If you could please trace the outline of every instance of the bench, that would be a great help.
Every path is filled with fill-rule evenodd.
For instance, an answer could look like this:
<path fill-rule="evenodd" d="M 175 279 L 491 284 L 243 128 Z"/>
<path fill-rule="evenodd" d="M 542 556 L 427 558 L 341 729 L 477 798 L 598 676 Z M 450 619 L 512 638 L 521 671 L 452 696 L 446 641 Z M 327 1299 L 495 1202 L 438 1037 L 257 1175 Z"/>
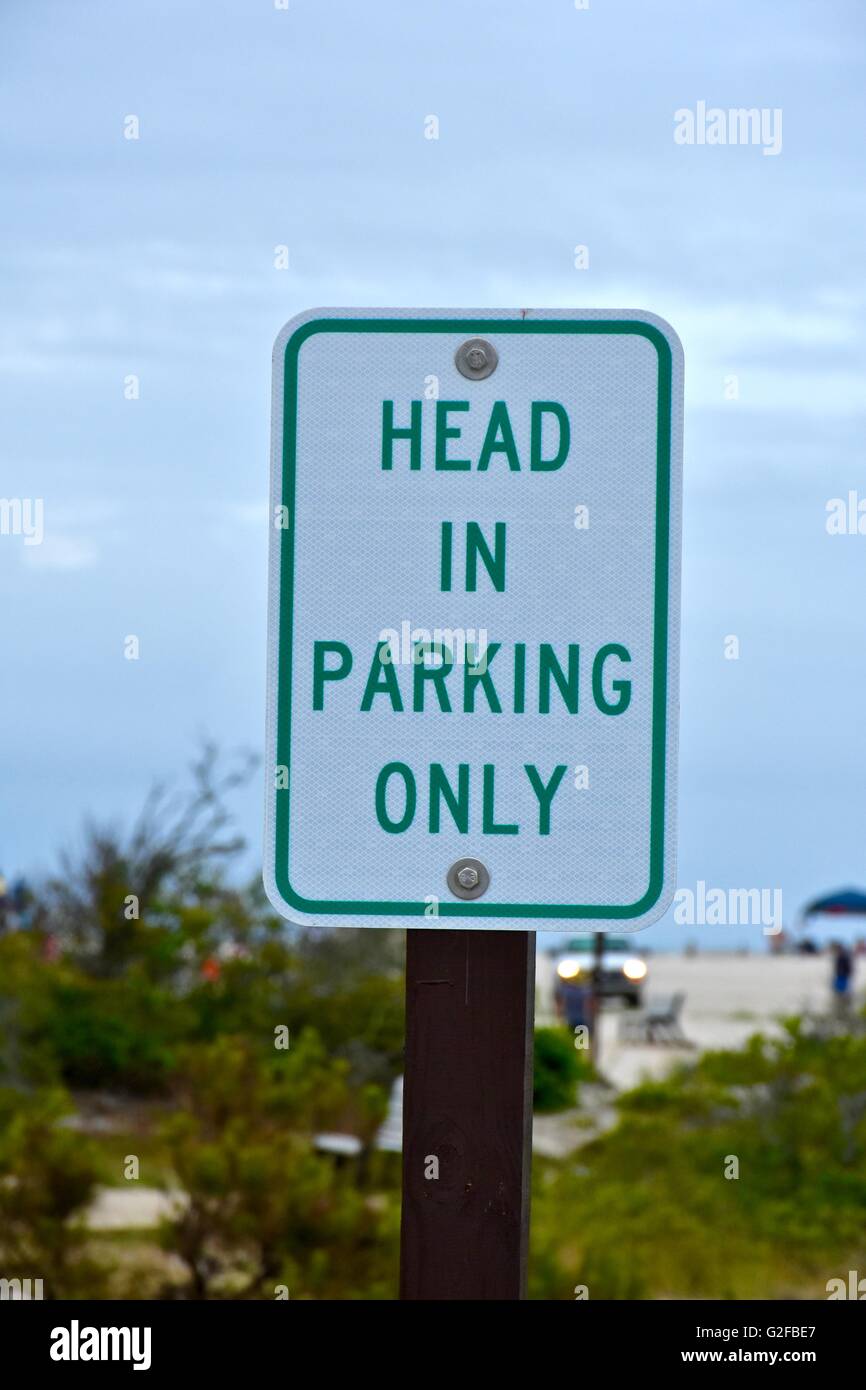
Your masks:
<path fill-rule="evenodd" d="M 622 1042 L 646 1043 L 658 1043 L 690 1048 L 694 1045 L 687 1040 L 682 1030 L 680 1016 L 686 997 L 685 992 L 678 992 L 668 996 L 661 996 L 649 999 L 645 1007 L 638 1011 L 622 1015 L 620 1023 L 620 1038 Z"/>

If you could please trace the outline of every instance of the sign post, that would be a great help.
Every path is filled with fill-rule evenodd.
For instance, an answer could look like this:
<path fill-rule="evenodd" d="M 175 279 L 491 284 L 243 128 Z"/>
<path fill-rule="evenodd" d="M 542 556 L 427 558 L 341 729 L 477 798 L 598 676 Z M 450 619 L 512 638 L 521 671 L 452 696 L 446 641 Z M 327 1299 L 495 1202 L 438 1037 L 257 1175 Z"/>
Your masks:
<path fill-rule="evenodd" d="M 457 929 L 407 933 L 406 997 L 407 1009 L 404 1096 L 403 1189 L 401 1236 L 401 1298 L 449 1300 L 518 1299 L 524 1295 L 529 1211 L 535 932 L 476 932 Z"/>
<path fill-rule="evenodd" d="M 275 345 L 265 883 L 272 902 L 287 919 L 306 925 L 409 927 L 404 1138 L 403 1292 L 405 1297 L 519 1297 L 525 1263 L 534 931 L 636 930 L 661 916 L 674 893 L 683 352 L 665 322 L 642 311 L 324 310 L 301 315 L 284 327 Z"/>

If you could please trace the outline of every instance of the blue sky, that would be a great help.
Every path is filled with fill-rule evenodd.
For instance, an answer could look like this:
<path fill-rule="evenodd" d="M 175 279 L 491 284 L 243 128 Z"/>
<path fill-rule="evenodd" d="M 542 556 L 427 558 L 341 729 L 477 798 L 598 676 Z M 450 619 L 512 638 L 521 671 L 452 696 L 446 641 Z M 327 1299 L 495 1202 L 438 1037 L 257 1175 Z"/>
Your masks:
<path fill-rule="evenodd" d="M 45 499 L 44 544 L 0 535 L 4 628 L 1 865 L 7 876 L 50 869 L 87 814 L 128 821 L 154 779 L 179 775 L 203 730 L 229 748 L 263 743 L 270 356 L 274 335 L 291 315 L 312 305 L 599 306 L 649 308 L 673 323 L 686 349 L 686 404 L 679 884 L 782 888 L 787 919 L 813 893 L 866 879 L 866 536 L 828 536 L 825 503 L 856 489 L 864 499 L 864 48 L 866 13 L 859 3 L 726 4 L 595 0 L 582 12 L 569 0 L 355 4 L 290 0 L 286 12 L 267 0 L 91 0 L 79 6 L 6 0 L 0 19 L 3 176 L 0 354 L 2 495 Z M 697 105 L 782 109 L 782 151 L 674 143 L 674 111 Z M 666 921 L 642 934 L 648 944 L 761 942 L 760 928 L 683 928 Z M 255 851 L 261 840 L 261 785 L 237 804 Z M 140 637 L 140 660 L 123 659 L 125 635 Z M 589 270 L 574 269 L 574 245 L 589 246 Z M 724 660 L 726 635 L 739 636 L 740 660 Z M 289 246 L 289 270 L 274 269 L 274 246 Z M 140 400 L 123 398 L 128 375 L 140 377 Z M 139 117 L 140 139 L 124 139 L 124 119 Z M 439 140 L 423 138 L 428 115 L 439 117 Z M 729 376 L 737 376 L 739 400 L 724 399 Z"/>

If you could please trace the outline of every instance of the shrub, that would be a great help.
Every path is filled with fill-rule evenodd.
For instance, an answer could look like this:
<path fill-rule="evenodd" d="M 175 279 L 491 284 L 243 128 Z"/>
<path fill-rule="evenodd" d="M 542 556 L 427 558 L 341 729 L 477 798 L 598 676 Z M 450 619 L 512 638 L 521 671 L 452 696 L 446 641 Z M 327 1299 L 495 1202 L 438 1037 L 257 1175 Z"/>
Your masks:
<path fill-rule="evenodd" d="M 533 1106 L 538 1113 L 549 1113 L 575 1106 L 578 1100 L 578 1082 L 586 1073 L 585 1065 L 581 1061 L 570 1034 L 562 1028 L 543 1028 L 535 1030 L 534 1077 Z"/>
<path fill-rule="evenodd" d="M 61 1123 L 71 1109 L 67 1096 L 59 1090 L 41 1091 L 27 1097 L 8 1090 L 0 1092 L 0 1268 L 6 1278 L 42 1278 L 46 1298 L 100 1297 L 103 1292 L 103 1272 L 85 1255 L 86 1235 L 80 1220 L 94 1193 L 98 1169 L 96 1152 L 88 1140 Z"/>

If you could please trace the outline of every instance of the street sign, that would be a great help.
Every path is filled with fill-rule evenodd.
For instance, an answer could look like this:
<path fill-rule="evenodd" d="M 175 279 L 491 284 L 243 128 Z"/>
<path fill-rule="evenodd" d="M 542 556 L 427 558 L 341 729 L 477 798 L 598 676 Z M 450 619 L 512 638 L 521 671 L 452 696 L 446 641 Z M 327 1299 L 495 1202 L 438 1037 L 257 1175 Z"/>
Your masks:
<path fill-rule="evenodd" d="M 299 923 L 505 930 L 636 929 L 662 914 L 674 892 L 683 364 L 679 340 L 664 320 L 637 310 L 318 310 L 295 317 L 280 333 L 274 351 L 265 881 L 272 902 L 284 916 Z"/>

